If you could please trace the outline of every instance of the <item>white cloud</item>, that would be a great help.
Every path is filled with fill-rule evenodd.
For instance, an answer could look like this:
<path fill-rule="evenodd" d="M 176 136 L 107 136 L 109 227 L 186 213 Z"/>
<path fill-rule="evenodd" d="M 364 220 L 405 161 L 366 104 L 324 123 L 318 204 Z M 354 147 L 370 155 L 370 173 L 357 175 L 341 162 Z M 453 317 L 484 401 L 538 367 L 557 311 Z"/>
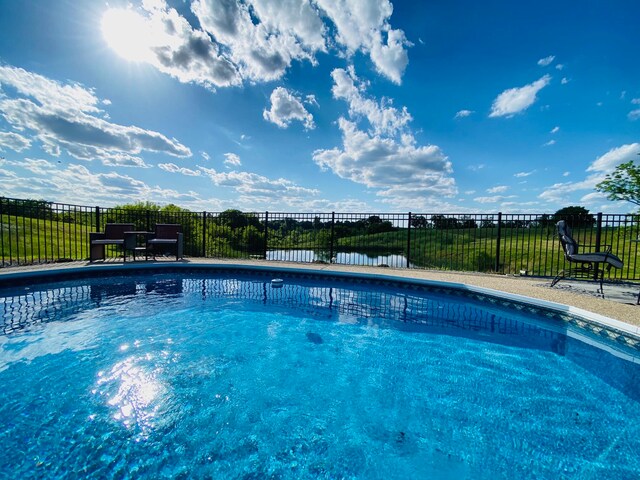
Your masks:
<path fill-rule="evenodd" d="M 13 180 L 3 182 L 3 189 L 6 189 L 8 195 L 25 198 L 29 197 L 48 198 L 70 203 L 112 205 L 115 198 L 120 203 L 132 202 L 150 198 L 152 189 L 142 182 L 126 175 L 121 175 L 114 172 L 97 174 L 90 172 L 85 166 L 77 165 L 71 165 L 60 167 L 48 161 L 27 159 L 21 166 L 33 173 L 26 179 L 13 174 Z"/>
<path fill-rule="evenodd" d="M 241 164 L 241 160 L 239 156 L 237 154 L 233 153 L 225 153 L 224 155 L 225 157 L 224 164 L 228 166 L 240 166 Z"/>
<path fill-rule="evenodd" d="M 75 158 L 83 160 L 101 160 L 105 165 L 146 166 L 143 160 L 136 156 L 144 151 L 158 152 L 177 157 L 187 157 L 191 155 L 191 150 L 174 139 L 170 139 L 160 133 L 133 126 L 125 126 L 109 122 L 97 116 L 103 112 L 96 106 L 101 103 L 91 90 L 76 84 L 63 84 L 26 70 L 9 66 L 0 66 L 0 85 L 11 85 L 21 98 L 0 97 L 0 111 L 7 123 L 20 132 L 23 137 L 30 141 L 36 140 L 40 142 L 44 151 L 53 156 L 59 156 L 64 150 Z"/>
<path fill-rule="evenodd" d="M 469 116 L 473 114 L 474 112 L 475 111 L 467 110 L 461 110 L 456 113 L 454 118 L 458 119 L 459 118 L 464 118 Z"/>
<path fill-rule="evenodd" d="M 610 150 L 606 153 L 595 160 L 587 169 L 586 171 L 607 173 L 611 172 L 620 164 L 630 161 L 635 160 L 638 153 L 640 153 L 640 143 L 634 143 L 632 144 L 627 144 Z"/>
<path fill-rule="evenodd" d="M 551 64 L 554 61 L 555 57 L 556 56 L 551 55 L 546 57 L 539 59 L 537 63 L 540 66 L 547 66 Z"/>
<path fill-rule="evenodd" d="M 412 46 L 407 40 L 403 31 L 391 28 L 389 20 L 393 11 L 393 5 L 387 0 L 316 0 L 317 5 L 335 25 L 337 33 L 335 40 L 338 44 L 345 46 L 349 56 L 359 51 L 369 55 L 375 66 L 377 71 L 397 84 L 401 84 L 401 79 L 408 62 L 408 55 L 405 47 Z"/>
<path fill-rule="evenodd" d="M 506 186 L 502 185 L 504 186 L 498 186 L 487 189 L 487 192 L 490 193 L 502 193 L 508 190 L 509 188 L 510 187 Z"/>
<path fill-rule="evenodd" d="M 607 198 L 607 195 L 601 192 L 592 192 L 581 197 L 580 200 L 583 203 L 588 204 L 592 204 L 595 202 L 606 202 Z"/>
<path fill-rule="evenodd" d="M 202 198 L 194 191 L 180 192 L 173 189 L 150 185 L 133 177 L 112 172 L 95 174 L 83 165 L 63 165 L 42 159 L 28 159 L 14 161 L 0 160 L 0 179 L 3 195 L 19 198 L 45 198 L 67 203 L 110 206 L 118 204 L 149 200 L 160 204 L 173 203 L 195 211 L 220 211 L 230 208 L 238 208 L 248 211 L 281 209 L 280 211 L 368 211 L 371 207 L 360 200 L 348 199 L 331 201 L 318 197 L 318 190 L 301 187 L 286 179 L 273 179 L 247 172 L 218 173 L 200 166 L 197 175 L 210 177 L 216 186 L 227 187 L 233 192 L 230 198 Z M 161 168 L 174 173 L 189 174 L 186 170 L 174 165 L 164 164 Z M 27 176 L 18 173 L 23 169 L 31 173 Z"/>
<path fill-rule="evenodd" d="M 157 165 L 161 169 L 171 173 L 177 173 L 188 176 L 200 176 L 201 172 L 198 170 L 194 170 L 182 167 L 180 167 L 173 163 L 161 163 Z"/>
<path fill-rule="evenodd" d="M 27 149 L 31 147 L 31 141 L 27 138 L 19 134 L 12 132 L 0 132 L 0 150 L 4 147 L 8 148 L 17 152 L 20 152 Z"/>
<path fill-rule="evenodd" d="M 397 208 L 412 208 L 434 204 L 438 197 L 453 196 L 458 192 L 452 175 L 451 163 L 437 145 L 418 146 L 409 126 L 411 116 L 406 108 L 398 109 L 392 106 L 391 100 L 385 99 L 379 102 L 366 97 L 365 86 L 356 77 L 354 68 L 348 70 L 336 69 L 331 73 L 334 83 L 332 91 L 335 98 L 345 100 L 349 106 L 350 121 L 342 117 L 337 121 L 342 134 L 342 147 L 316 150 L 313 155 L 314 162 L 323 170 L 329 170 L 338 176 L 366 186 L 374 190 L 383 203 L 390 204 Z M 366 122 L 370 127 L 367 132 L 358 126 L 358 122 Z"/>
<path fill-rule="evenodd" d="M 519 178 L 527 177 L 531 175 L 537 171 L 535 170 L 528 172 L 519 172 L 515 174 L 514 173 L 514 177 Z"/>
<path fill-rule="evenodd" d="M 561 84 L 564 85 L 568 83 L 569 83 L 570 80 L 566 77 L 563 77 L 561 80 Z"/>
<path fill-rule="evenodd" d="M 258 208 L 274 208 L 279 205 L 283 207 L 299 209 L 309 205 L 313 200 L 324 202 L 316 197 L 320 194 L 318 190 L 302 187 L 289 180 L 282 178 L 272 179 L 259 174 L 243 171 L 219 172 L 215 170 L 199 166 L 200 170 L 209 177 L 213 184 L 219 187 L 229 188 L 235 192 L 233 208 L 245 207 L 251 210 Z"/>
<path fill-rule="evenodd" d="M 25 169 L 37 175 L 47 175 L 51 171 L 55 169 L 55 164 L 47 160 L 43 159 L 34 159 L 26 158 L 21 162 L 16 162 L 20 166 Z"/>
<path fill-rule="evenodd" d="M 634 121 L 640 119 L 640 109 L 636 109 L 629 112 L 627 116 L 630 119 L 628 120 Z"/>
<path fill-rule="evenodd" d="M 539 198 L 548 202 L 552 202 L 558 204 L 566 204 L 577 201 L 575 193 L 584 190 L 594 191 L 595 185 L 601 181 L 604 177 L 599 175 L 592 175 L 581 181 L 577 182 L 556 183 L 545 189 L 538 197 Z"/>
<path fill-rule="evenodd" d="M 556 140 L 554 139 L 552 139 L 542 145 L 544 147 L 546 147 L 554 145 L 556 142 Z"/>
<path fill-rule="evenodd" d="M 582 191 L 587 191 L 592 194 L 597 184 L 604 180 L 606 174 L 613 172 L 619 164 L 635 159 L 640 151 L 640 143 L 633 143 L 614 148 L 610 150 L 593 161 L 586 171 L 591 173 L 584 179 L 577 182 L 573 182 L 557 183 L 546 188 L 539 196 L 540 199 L 560 205 L 565 204 L 565 205 L 578 200 L 577 194 Z M 596 197 L 581 194 L 579 198 L 592 200 Z M 568 176 L 570 172 L 565 172 L 562 176 Z"/>
<path fill-rule="evenodd" d="M 564 69 L 564 65 L 562 64 L 558 64 L 554 67 L 559 71 L 562 71 Z"/>
<path fill-rule="evenodd" d="M 536 101 L 536 96 L 539 91 L 550 83 L 551 77 L 546 75 L 536 81 L 523 87 L 508 89 L 503 92 L 494 100 L 490 117 L 498 117 L 505 116 L 510 117 L 525 110 Z"/>
<path fill-rule="evenodd" d="M 205 151 L 201 151 L 200 154 L 203 159 L 207 161 L 210 160 L 210 155 Z"/>
<path fill-rule="evenodd" d="M 286 128 L 290 125 L 292 121 L 301 121 L 307 130 L 315 128 L 313 117 L 305 108 L 300 98 L 294 95 L 286 89 L 282 87 L 277 87 L 271 94 L 270 99 L 271 103 L 270 110 L 263 110 L 263 117 L 281 128 Z"/>
<path fill-rule="evenodd" d="M 560 128 L 557 126 L 555 126 L 550 132 L 551 134 L 555 134 L 555 133 L 559 132 Z"/>
<path fill-rule="evenodd" d="M 434 145 L 416 146 L 412 136 L 404 135 L 399 143 L 393 139 L 370 134 L 359 130 L 354 122 L 339 118 L 339 126 L 343 136 L 343 147 L 329 150 L 316 150 L 313 155 L 314 161 L 324 170 L 329 170 L 341 177 L 377 190 L 377 195 L 383 198 L 383 202 L 401 206 L 414 206 L 428 197 L 437 196 L 451 196 L 457 193 L 454 180 L 450 175 L 452 171 L 451 164 L 440 148 Z"/>
<path fill-rule="evenodd" d="M 640 98 L 635 98 L 631 100 L 631 103 L 635 105 L 640 105 Z"/>
<path fill-rule="evenodd" d="M 372 128 L 374 134 L 395 135 L 408 125 L 412 118 L 405 107 L 399 110 L 392 106 L 392 100 L 384 98 L 379 103 L 364 96 L 364 85 L 361 84 L 352 66 L 348 70 L 340 69 L 334 69 L 331 74 L 334 81 L 332 92 L 334 98 L 348 101 L 350 115 L 357 118 L 361 116 L 367 119 Z"/>
<path fill-rule="evenodd" d="M 476 165 L 469 165 L 467 168 L 472 171 L 476 172 L 486 168 L 486 165 L 484 164 L 480 164 Z"/>
<path fill-rule="evenodd" d="M 122 15 L 123 10 L 108 10 L 103 18 L 103 22 L 113 19 L 117 33 L 111 34 L 117 41 L 121 41 L 120 49 L 125 51 L 125 57 L 131 56 L 131 49 L 135 49 L 137 61 L 145 61 L 160 71 L 171 76 L 184 83 L 195 83 L 212 90 L 218 87 L 225 87 L 242 84 L 242 78 L 237 66 L 222 53 L 219 47 L 204 31 L 194 29 L 185 18 L 180 15 L 177 10 L 169 7 L 164 0 L 145 1 L 139 10 L 126 9 L 126 16 L 134 21 L 118 22 L 118 15 Z M 122 40 L 131 39 L 127 43 Z"/>
<path fill-rule="evenodd" d="M 487 196 L 477 197 L 473 199 L 475 202 L 484 204 L 497 203 L 504 201 L 504 200 L 512 198 L 517 198 L 514 196 L 505 196 L 497 195 L 495 196 Z"/>
<path fill-rule="evenodd" d="M 570 172 L 569 171 L 565 171 L 563 174 L 564 177 L 566 177 L 570 175 Z"/>
<path fill-rule="evenodd" d="M 317 64 L 316 54 L 332 48 L 343 49 L 342 55 L 351 56 L 358 52 L 368 55 L 377 71 L 392 81 L 399 84 L 408 62 L 406 47 L 411 46 L 402 30 L 392 28 L 389 21 L 393 8 L 389 0 L 313 0 L 227 0 L 222 2 L 210 0 L 196 0 L 190 7 L 205 32 L 192 30 L 181 16 L 178 20 L 174 9 L 169 9 L 163 1 L 158 1 L 156 9 L 146 8 L 149 21 L 161 21 L 170 16 L 173 22 L 183 26 L 173 36 L 173 45 L 167 45 L 163 64 L 175 69 L 187 70 L 186 58 L 192 63 L 199 50 L 190 47 L 190 39 L 206 32 L 211 39 L 206 44 L 212 60 L 229 62 L 229 85 L 246 80 L 260 82 L 280 79 L 295 60 Z M 214 78 L 208 82 L 218 86 L 223 86 Z M 192 81 L 187 74 L 183 81 Z M 183 45 L 178 53 L 176 45 Z M 180 62 L 172 61 L 176 56 Z"/>
<path fill-rule="evenodd" d="M 315 52 L 326 51 L 325 28 L 316 8 L 307 0 L 286 0 L 278 3 L 265 0 L 251 0 L 244 2 L 233 0 L 218 2 L 211 0 L 196 0 L 191 7 L 202 27 L 227 53 L 225 59 L 231 63 L 239 74 L 240 78 L 252 81 L 270 81 L 280 79 L 292 62 L 307 60 L 315 64 Z"/>

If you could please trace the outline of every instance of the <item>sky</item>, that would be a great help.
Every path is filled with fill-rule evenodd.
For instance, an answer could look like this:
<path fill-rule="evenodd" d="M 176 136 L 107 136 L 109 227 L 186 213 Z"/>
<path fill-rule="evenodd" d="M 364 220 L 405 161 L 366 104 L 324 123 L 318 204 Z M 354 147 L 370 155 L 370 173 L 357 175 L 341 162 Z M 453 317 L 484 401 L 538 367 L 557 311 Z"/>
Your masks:
<path fill-rule="evenodd" d="M 174 0 L 112 1 L 0 0 L 0 196 L 106 207 L 144 201 L 214 212 L 229 209 L 281 212 L 550 213 L 570 205 L 584 206 L 592 212 L 627 213 L 635 210 L 631 204 L 610 201 L 593 187 L 621 163 L 640 159 L 640 3 L 636 0 L 537 1 L 533 2 L 458 0 Z"/>

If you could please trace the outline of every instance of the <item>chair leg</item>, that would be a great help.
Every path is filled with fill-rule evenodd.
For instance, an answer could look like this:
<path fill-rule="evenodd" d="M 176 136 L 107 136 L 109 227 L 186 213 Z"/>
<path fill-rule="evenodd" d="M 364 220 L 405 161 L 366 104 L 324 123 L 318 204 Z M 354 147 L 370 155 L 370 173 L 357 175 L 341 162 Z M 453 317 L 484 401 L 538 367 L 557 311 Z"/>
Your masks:
<path fill-rule="evenodd" d="M 553 287 L 561 280 L 565 278 L 565 270 L 562 270 L 562 271 L 558 273 L 554 279 L 552 280 L 551 287 Z"/>

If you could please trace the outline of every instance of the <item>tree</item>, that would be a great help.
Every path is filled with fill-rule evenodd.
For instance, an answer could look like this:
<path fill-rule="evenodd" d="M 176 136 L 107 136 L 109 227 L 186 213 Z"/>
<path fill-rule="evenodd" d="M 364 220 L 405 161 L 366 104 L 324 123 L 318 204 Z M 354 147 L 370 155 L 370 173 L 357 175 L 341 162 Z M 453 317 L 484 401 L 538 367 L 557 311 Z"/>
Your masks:
<path fill-rule="evenodd" d="M 570 207 L 565 207 L 557 211 L 554 215 L 554 224 L 561 220 L 565 220 L 570 225 L 574 228 L 583 227 L 592 227 L 596 221 L 594 216 L 585 208 L 581 206 L 568 206 Z"/>
<path fill-rule="evenodd" d="M 434 228 L 438 230 L 455 229 L 459 227 L 458 220 L 454 217 L 447 217 L 443 215 L 437 214 L 439 215 L 432 215 L 431 220 Z"/>
<path fill-rule="evenodd" d="M 220 213 L 217 218 L 218 224 L 234 229 L 243 227 L 252 226 L 259 228 L 260 224 L 259 220 L 253 213 L 244 213 L 235 209 L 229 209 Z"/>
<path fill-rule="evenodd" d="M 427 228 L 428 224 L 427 220 L 424 216 L 420 215 L 416 215 L 411 217 L 411 226 L 415 228 Z"/>
<path fill-rule="evenodd" d="M 613 173 L 606 175 L 605 180 L 597 184 L 595 188 L 598 192 L 606 193 L 609 200 L 620 200 L 627 201 L 636 205 L 640 206 L 640 165 L 636 165 L 633 160 L 625 163 L 618 165 Z"/>

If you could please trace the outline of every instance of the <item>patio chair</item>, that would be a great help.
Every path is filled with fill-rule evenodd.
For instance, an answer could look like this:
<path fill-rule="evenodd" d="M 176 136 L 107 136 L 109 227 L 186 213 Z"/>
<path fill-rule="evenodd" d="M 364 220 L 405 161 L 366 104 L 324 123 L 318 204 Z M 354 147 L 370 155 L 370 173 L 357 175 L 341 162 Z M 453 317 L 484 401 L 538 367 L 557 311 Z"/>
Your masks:
<path fill-rule="evenodd" d="M 552 287 L 562 279 L 569 277 L 576 278 L 591 278 L 596 281 L 600 281 L 600 294 L 604 295 L 603 288 L 603 284 L 605 269 L 609 271 L 611 267 L 618 268 L 622 268 L 623 264 L 622 260 L 611 252 L 611 246 L 604 245 L 605 251 L 578 253 L 579 247 L 578 243 L 574 240 L 571 234 L 571 230 L 564 220 L 559 220 L 556 225 L 558 234 L 564 253 L 565 258 L 570 263 L 570 267 L 561 271 L 553 280 L 551 284 Z"/>
<path fill-rule="evenodd" d="M 176 257 L 176 261 L 183 257 L 183 233 L 181 232 L 182 228 L 180 224 L 156 224 L 155 228 L 155 232 L 149 235 L 146 241 L 147 251 L 151 253 L 155 260 L 156 253 L 171 250 L 175 252 Z"/>
<path fill-rule="evenodd" d="M 106 223 L 104 232 L 90 232 L 89 236 L 90 248 L 90 262 L 100 259 L 105 260 L 105 245 L 115 245 L 122 248 L 124 257 L 122 261 L 126 262 L 126 251 L 131 249 L 135 246 L 129 238 L 125 239 L 125 232 L 133 230 L 134 224 L 112 223 Z"/>

